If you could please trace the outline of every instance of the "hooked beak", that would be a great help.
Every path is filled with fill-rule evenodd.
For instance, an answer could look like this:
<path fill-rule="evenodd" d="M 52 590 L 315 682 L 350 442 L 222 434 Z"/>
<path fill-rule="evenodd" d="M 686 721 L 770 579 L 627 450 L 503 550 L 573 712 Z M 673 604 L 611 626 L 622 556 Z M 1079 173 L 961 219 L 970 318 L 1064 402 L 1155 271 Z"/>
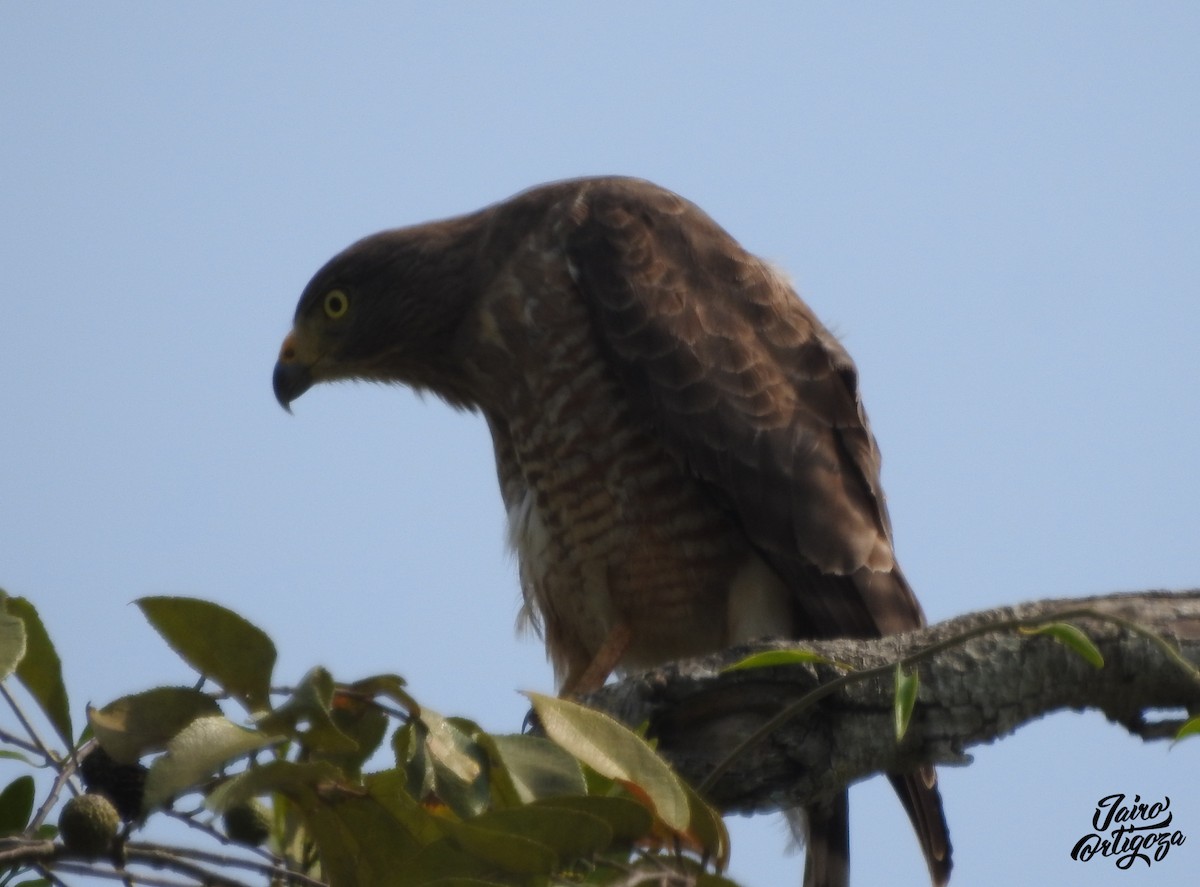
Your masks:
<path fill-rule="evenodd" d="M 311 387 L 314 382 L 311 367 L 298 357 L 294 329 L 285 338 L 281 347 L 280 354 L 274 368 L 272 381 L 275 397 L 281 406 L 290 413 L 290 404 Z"/>

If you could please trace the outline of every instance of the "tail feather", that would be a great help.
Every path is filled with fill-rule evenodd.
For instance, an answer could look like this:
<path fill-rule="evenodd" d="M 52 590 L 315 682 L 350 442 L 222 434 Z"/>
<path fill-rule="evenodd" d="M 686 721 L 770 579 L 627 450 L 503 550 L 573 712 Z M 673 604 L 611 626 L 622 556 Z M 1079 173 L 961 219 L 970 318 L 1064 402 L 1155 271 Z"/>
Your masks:
<path fill-rule="evenodd" d="M 806 854 L 803 887 L 849 887 L 849 818 L 848 793 L 842 792 L 829 802 L 786 812 L 794 834 L 804 843 Z M 944 887 L 948 883 L 952 867 L 952 849 L 941 800 L 936 784 L 936 773 L 933 767 L 924 767 L 919 770 L 901 775 L 888 776 L 916 831 L 934 887 Z"/>
<path fill-rule="evenodd" d="M 952 864 L 952 848 L 950 843 L 948 827 L 944 814 L 941 797 L 936 785 L 936 772 L 933 767 L 927 766 L 915 771 L 901 775 L 889 773 L 889 778 L 911 821 L 919 839 L 930 873 L 931 880 L 935 887 L 944 887 L 949 880 Z"/>
<path fill-rule="evenodd" d="M 849 814 L 848 793 L 843 791 L 829 802 L 804 809 L 806 821 L 804 887 L 849 887 Z"/>

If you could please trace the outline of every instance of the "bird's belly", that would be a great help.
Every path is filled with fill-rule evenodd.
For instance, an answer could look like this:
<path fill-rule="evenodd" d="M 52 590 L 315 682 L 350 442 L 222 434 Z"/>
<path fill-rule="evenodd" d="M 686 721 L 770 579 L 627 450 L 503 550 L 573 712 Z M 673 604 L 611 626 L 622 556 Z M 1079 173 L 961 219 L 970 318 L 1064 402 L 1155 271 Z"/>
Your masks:
<path fill-rule="evenodd" d="M 790 632 L 789 604 L 781 582 L 750 548 L 738 526 L 705 495 L 696 481 L 683 474 L 671 456 L 653 446 L 623 448 L 618 464 L 595 458 L 563 460 L 537 476 L 539 482 L 510 513 L 512 540 L 518 554 L 526 600 L 542 619 L 549 653 L 560 681 L 585 669 L 618 625 L 629 630 L 628 645 L 618 663 L 621 669 L 636 669 L 717 650 L 743 639 Z"/>
<path fill-rule="evenodd" d="M 518 555 L 525 606 L 544 630 L 547 649 L 560 683 L 585 671 L 617 627 L 629 630 L 619 668 L 639 668 L 720 649 L 744 637 L 744 632 L 786 634 L 792 627 L 778 599 L 755 618 L 740 612 L 730 619 L 731 601 L 763 603 L 764 595 L 752 590 L 771 570 L 748 567 L 758 560 L 736 519 L 722 509 L 666 445 L 652 422 L 632 408 L 624 384 L 615 378 L 591 334 L 591 316 L 585 303 L 569 299 L 528 299 L 520 289 L 496 289 L 486 317 L 494 375 L 514 365 L 536 367 L 500 391 L 509 401 L 489 415 L 504 496 L 509 510 L 510 540 Z M 776 631 L 759 631 L 780 621 L 787 622 Z"/>

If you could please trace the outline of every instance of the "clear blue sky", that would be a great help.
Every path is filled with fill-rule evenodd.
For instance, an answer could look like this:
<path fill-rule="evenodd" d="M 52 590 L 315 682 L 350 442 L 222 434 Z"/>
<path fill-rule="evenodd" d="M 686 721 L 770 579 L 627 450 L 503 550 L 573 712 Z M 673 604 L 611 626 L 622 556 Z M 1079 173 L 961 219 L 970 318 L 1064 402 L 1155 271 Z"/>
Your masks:
<path fill-rule="evenodd" d="M 0 424 L 0 587 L 35 600 L 62 648 L 75 710 L 154 683 L 191 681 L 127 602 L 146 594 L 197 594 L 233 606 L 276 637 L 282 682 L 320 662 L 346 680 L 381 670 L 403 672 L 422 701 L 501 731 L 518 728 L 526 706 L 516 690 L 553 685 L 538 642 L 513 636 L 518 597 L 484 423 L 401 390 L 349 385 L 313 390 L 288 418 L 272 400 L 269 375 L 298 294 L 314 269 L 352 240 L 379 229 L 470 210 L 542 181 L 592 172 L 649 177 L 696 200 L 749 248 L 779 263 L 857 359 L 884 466 L 900 558 L 931 619 L 1023 599 L 1200 584 L 1197 361 L 1200 281 L 1200 8 L 1193 3 L 735 4 L 654 3 L 329 4 L 279 3 L 3 4 L 0 8 Z M 1028 727 L 941 777 L 957 855 L 956 884 L 1183 885 L 1200 868 L 1200 744 L 1146 746 L 1095 715 L 1061 714 Z M 1188 842 L 1151 870 L 1068 859 L 1099 797 L 1118 791 L 1171 799 Z M 855 884 L 927 884 L 908 823 L 880 779 L 852 791 Z M 776 818 L 735 822 L 734 874 L 754 887 L 798 882 L 799 857 L 784 855 L 784 830 Z"/>

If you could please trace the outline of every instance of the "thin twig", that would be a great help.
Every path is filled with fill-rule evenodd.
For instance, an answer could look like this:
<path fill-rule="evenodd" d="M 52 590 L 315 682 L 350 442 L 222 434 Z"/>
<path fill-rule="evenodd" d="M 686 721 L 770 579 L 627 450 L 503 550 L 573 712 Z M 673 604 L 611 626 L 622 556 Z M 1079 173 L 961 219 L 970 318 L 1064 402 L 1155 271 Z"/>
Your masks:
<path fill-rule="evenodd" d="M 64 786 L 69 787 L 73 794 L 78 794 L 79 790 L 69 783 L 77 768 L 76 759 L 68 756 L 59 770 L 46 798 L 28 824 L 26 831 L 36 830 L 45 820 L 55 805 Z"/>
<path fill-rule="evenodd" d="M 0 742 L 7 744 L 16 746 L 27 752 L 41 756 L 40 750 L 36 746 L 24 739 L 3 729 L 0 729 Z"/>
<path fill-rule="evenodd" d="M 206 864 L 223 867 L 238 868 L 271 877 L 284 878 L 307 887 L 326 887 L 325 882 L 290 870 L 280 863 L 264 863 L 242 857 L 217 853 L 193 848 L 169 847 L 139 842 L 126 845 L 132 861 L 135 855 L 148 854 L 156 859 L 170 855 L 176 858 L 193 859 Z"/>
<path fill-rule="evenodd" d="M 215 871 L 213 867 L 245 870 L 272 879 L 278 879 L 304 887 L 327 887 L 325 882 L 291 870 L 281 863 L 265 863 L 242 857 L 214 853 L 197 849 L 137 842 L 124 845 L 125 859 L 128 864 L 176 871 L 211 887 L 247 887 L 244 883 Z M 0 842 L 0 870 L 23 865 L 46 867 L 53 866 L 54 870 L 146 883 L 145 875 L 134 875 L 128 871 L 85 862 L 51 841 L 10 838 Z"/>
<path fill-rule="evenodd" d="M 44 839 L 32 839 L 17 836 L 0 839 L 0 869 L 6 868 L 6 864 L 35 864 L 54 856 L 56 849 L 52 841 Z"/>
<path fill-rule="evenodd" d="M 1160 649 L 1166 656 L 1186 673 L 1195 684 L 1200 685 L 1200 669 L 1189 660 L 1173 645 L 1163 636 L 1140 624 L 1116 615 L 1093 612 L 1088 614 L 1096 618 L 1113 623 L 1129 631 L 1140 635 L 1148 640 Z"/>
<path fill-rule="evenodd" d="M 195 818 L 195 812 L 178 811 L 168 808 L 158 812 L 183 823 L 187 826 L 226 846 L 234 846 L 259 855 L 269 861 L 273 861 L 277 858 L 267 850 L 257 847 L 251 847 L 240 842 L 235 841 L 212 826 Z"/>
<path fill-rule="evenodd" d="M 169 869 L 195 878 L 208 887 L 250 887 L 244 883 L 196 863 L 191 862 L 185 857 L 202 855 L 176 848 L 164 849 L 151 846 L 131 844 L 126 846 L 126 864 L 146 865 L 155 868 Z"/>
<path fill-rule="evenodd" d="M 119 870 L 91 865 L 81 861 L 65 860 L 56 864 L 57 871 L 94 878 L 103 878 L 109 880 L 122 880 L 130 884 L 129 875 Z M 143 885 L 147 887 L 196 887 L 196 880 L 184 881 L 156 876 L 149 874 L 139 874 L 132 883 Z M 61 880 L 56 882 L 66 887 Z M 202 885 L 209 882 L 201 881 Z"/>
<path fill-rule="evenodd" d="M 38 864 L 33 867 L 42 875 L 42 877 L 57 887 L 67 887 L 66 883 L 59 878 L 54 871 L 42 864 Z"/>
<path fill-rule="evenodd" d="M 33 744 L 32 751 L 36 751 L 41 755 L 53 766 L 59 766 L 59 759 L 41 738 L 31 721 L 26 716 L 18 702 L 9 691 L 4 682 L 0 680 L 0 692 L 3 696 L 28 734 Z"/>

